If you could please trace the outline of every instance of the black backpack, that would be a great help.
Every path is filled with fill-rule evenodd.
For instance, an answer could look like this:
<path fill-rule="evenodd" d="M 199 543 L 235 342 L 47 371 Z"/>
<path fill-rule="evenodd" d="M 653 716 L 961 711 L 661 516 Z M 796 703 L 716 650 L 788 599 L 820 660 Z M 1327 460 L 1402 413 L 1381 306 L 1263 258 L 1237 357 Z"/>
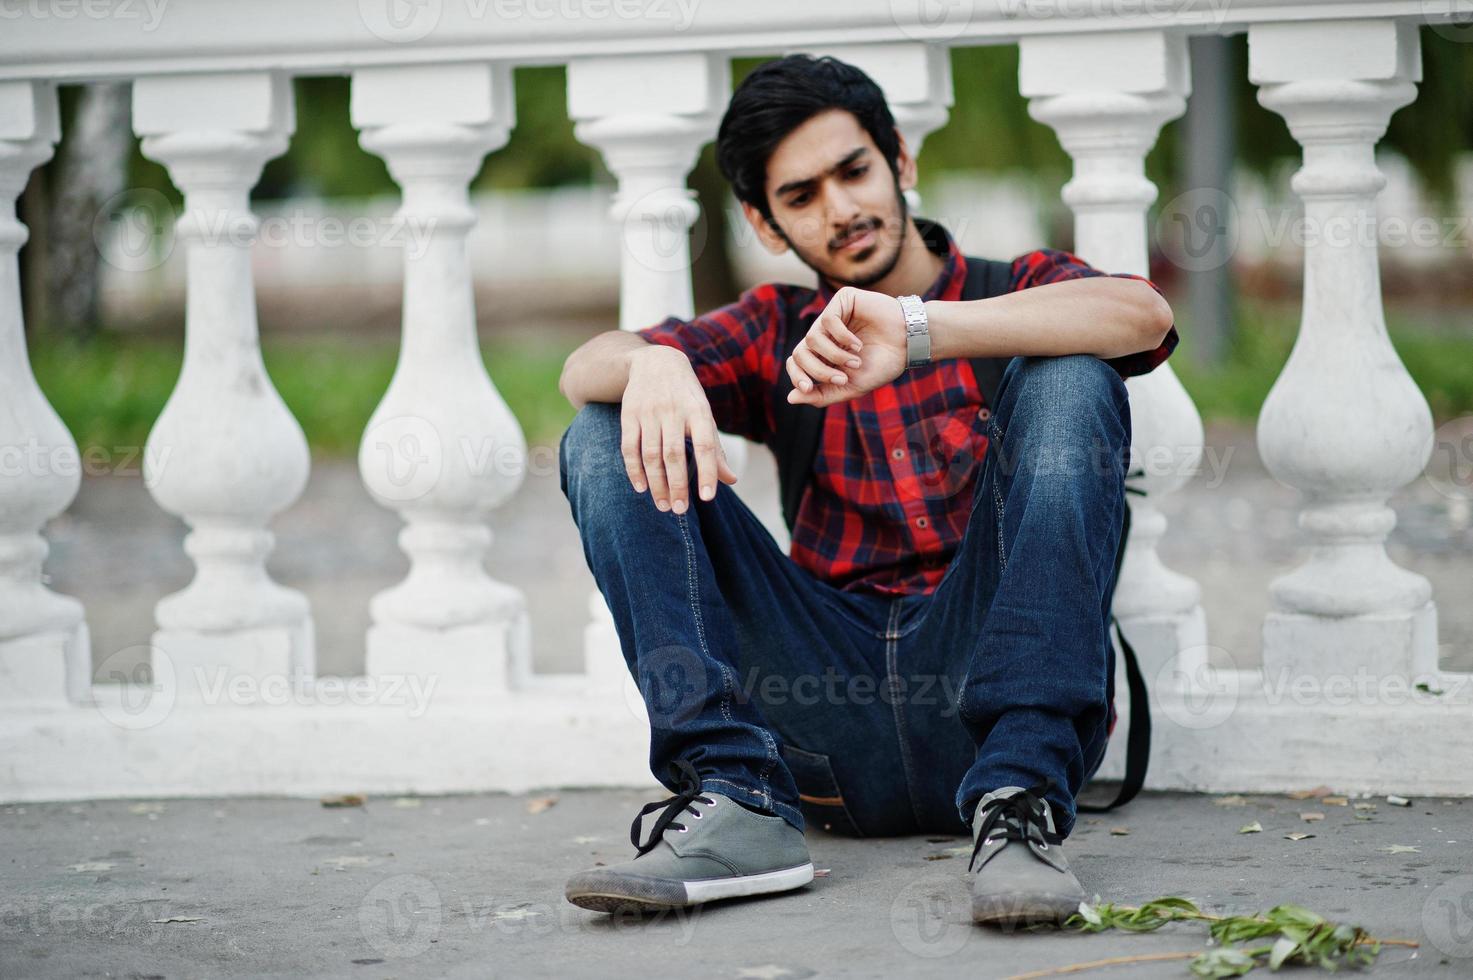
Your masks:
<path fill-rule="evenodd" d="M 784 364 L 816 319 L 817 314 L 798 320 L 786 336 L 779 334 L 779 372 L 772 396 L 774 427 L 770 447 L 776 457 L 784 522 L 791 532 L 795 526 L 798 510 L 808 484 L 821 436 L 826 408 L 789 402 L 786 397 L 793 385 Z M 1142 787 L 1149 758 L 1151 723 L 1146 689 L 1133 648 L 1126 639 L 1113 613 L 1112 622 L 1122 648 L 1131 707 L 1124 777 L 1114 801 L 1101 805 L 1075 804 L 1079 812 L 1103 812 L 1121 806 L 1134 798 Z M 962 300 L 988 298 L 1008 292 L 1011 281 L 1011 263 L 967 256 Z M 1010 357 L 969 359 L 984 399 L 998 390 Z M 1120 545 L 1115 560 L 1115 578 L 1117 582 L 1130 529 L 1130 508 L 1126 505 Z M 1127 486 L 1126 492 L 1144 494 L 1143 490 Z"/>

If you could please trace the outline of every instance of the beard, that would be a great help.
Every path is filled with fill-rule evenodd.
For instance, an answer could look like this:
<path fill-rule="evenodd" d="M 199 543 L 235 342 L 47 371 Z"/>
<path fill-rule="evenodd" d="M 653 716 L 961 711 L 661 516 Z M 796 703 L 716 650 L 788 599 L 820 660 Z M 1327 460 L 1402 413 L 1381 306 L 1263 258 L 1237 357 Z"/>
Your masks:
<path fill-rule="evenodd" d="M 873 269 L 855 278 L 847 278 L 829 272 L 816 261 L 811 253 L 795 244 L 775 222 L 770 223 L 799 260 L 806 266 L 838 287 L 849 286 L 856 288 L 867 288 L 888 276 L 898 263 L 904 241 L 906 224 L 909 220 L 908 204 L 899 186 L 897 177 L 895 184 L 897 223 L 898 227 L 890 253 Z M 853 226 L 861 232 L 874 228 L 877 233 L 877 244 L 872 248 L 876 250 L 886 247 L 885 220 L 876 218 L 868 218 Z"/>

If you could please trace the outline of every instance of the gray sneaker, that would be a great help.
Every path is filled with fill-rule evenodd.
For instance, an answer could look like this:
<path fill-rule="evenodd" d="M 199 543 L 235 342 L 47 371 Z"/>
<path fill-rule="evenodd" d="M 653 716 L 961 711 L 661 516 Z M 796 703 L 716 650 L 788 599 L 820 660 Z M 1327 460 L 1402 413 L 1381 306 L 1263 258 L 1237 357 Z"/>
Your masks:
<path fill-rule="evenodd" d="M 750 811 L 723 794 L 701 790 L 699 776 L 687 760 L 678 760 L 670 767 L 680 791 L 669 799 L 646 805 L 631 827 L 631 841 L 639 852 L 635 858 L 622 863 L 580 871 L 569 878 L 564 892 L 568 901 L 583 908 L 605 912 L 654 911 L 694 905 L 717 899 L 785 891 L 807 885 L 815 876 L 803 833 L 779 816 Z M 644 815 L 663 807 L 646 844 L 639 843 L 640 825 Z"/>
<path fill-rule="evenodd" d="M 972 882 L 972 917 L 975 922 L 1002 926 L 1060 924 L 1088 897 L 1067 863 L 1048 802 L 1043 798 L 1052 784 L 1048 781 L 1029 790 L 1014 786 L 1004 787 L 981 797 L 972 820 L 974 847 L 967 871 L 977 870 Z"/>

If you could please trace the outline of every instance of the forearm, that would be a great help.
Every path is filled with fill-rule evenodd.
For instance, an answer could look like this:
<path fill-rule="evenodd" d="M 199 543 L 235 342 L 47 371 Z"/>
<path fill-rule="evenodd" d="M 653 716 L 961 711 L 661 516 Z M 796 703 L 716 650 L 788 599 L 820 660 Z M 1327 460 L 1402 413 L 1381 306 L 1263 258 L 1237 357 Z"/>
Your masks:
<path fill-rule="evenodd" d="M 688 361 L 685 354 L 667 345 L 650 343 L 637 334 L 622 330 L 611 330 L 596 335 L 571 353 L 566 360 L 559 379 L 559 390 L 575 408 L 581 409 L 587 402 L 621 402 L 628 383 L 632 359 L 637 356 L 676 356 Z"/>
<path fill-rule="evenodd" d="M 930 301 L 925 304 L 931 338 L 932 359 L 984 357 L 1043 356 L 1088 353 L 1104 358 L 1117 357 L 1158 346 L 1173 323 L 1171 308 L 1151 286 L 1139 280 L 1098 276 L 1032 287 L 977 301 Z"/>

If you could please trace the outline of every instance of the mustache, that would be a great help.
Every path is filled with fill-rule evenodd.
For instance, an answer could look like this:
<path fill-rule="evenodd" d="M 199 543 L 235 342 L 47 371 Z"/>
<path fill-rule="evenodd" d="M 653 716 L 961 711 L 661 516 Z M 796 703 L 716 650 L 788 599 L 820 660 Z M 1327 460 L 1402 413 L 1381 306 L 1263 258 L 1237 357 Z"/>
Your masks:
<path fill-rule="evenodd" d="M 831 240 L 830 245 L 831 250 L 838 250 L 844 242 L 868 231 L 880 229 L 882 222 L 876 218 L 870 218 L 852 226 L 841 235 Z"/>

